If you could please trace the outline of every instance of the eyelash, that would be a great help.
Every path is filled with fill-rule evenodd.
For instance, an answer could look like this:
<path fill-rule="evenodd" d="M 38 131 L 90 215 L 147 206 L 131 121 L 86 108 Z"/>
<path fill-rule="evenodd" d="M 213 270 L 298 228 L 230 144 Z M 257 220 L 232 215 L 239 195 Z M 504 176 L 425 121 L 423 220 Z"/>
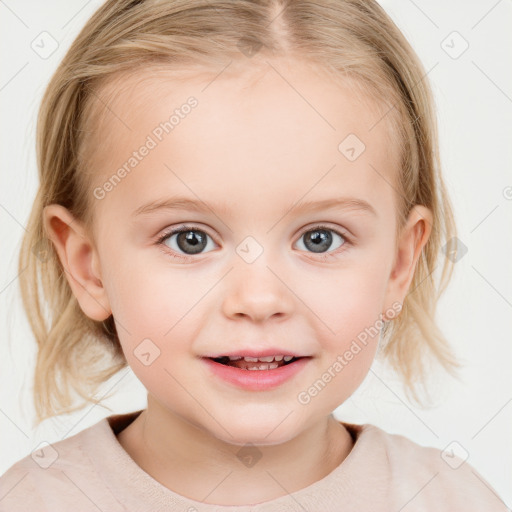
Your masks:
<path fill-rule="evenodd" d="M 324 225 L 320 224 L 306 229 L 300 233 L 299 239 L 306 233 L 311 231 L 322 230 L 331 231 L 342 237 L 345 240 L 342 246 L 333 252 L 317 253 L 319 258 L 325 261 L 329 259 L 337 257 L 338 253 L 346 251 L 346 246 L 351 246 L 353 243 L 350 237 L 344 233 Z M 195 226 L 188 226 L 184 225 L 184 226 L 166 231 L 157 239 L 156 244 L 163 247 L 165 239 L 169 238 L 175 234 L 191 231 L 199 231 L 204 233 L 208 236 L 210 236 L 205 230 Z M 162 247 L 162 252 L 168 256 L 170 250 L 173 252 L 172 256 L 189 262 L 195 258 L 193 256 L 180 254 L 171 249 L 163 249 Z"/>

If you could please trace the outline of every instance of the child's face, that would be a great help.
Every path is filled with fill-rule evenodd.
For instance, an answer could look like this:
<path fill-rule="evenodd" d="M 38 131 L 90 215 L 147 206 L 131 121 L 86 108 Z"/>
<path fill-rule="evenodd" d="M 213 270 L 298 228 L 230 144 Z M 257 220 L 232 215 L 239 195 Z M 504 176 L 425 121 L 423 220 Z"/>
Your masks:
<path fill-rule="evenodd" d="M 121 92 L 109 106 L 114 113 L 100 129 L 94 165 L 96 193 L 95 253 L 90 268 L 102 281 L 84 281 L 88 294 L 81 293 L 81 305 L 90 316 L 107 317 L 94 303 L 102 303 L 113 314 L 126 359 L 163 414 L 175 414 L 226 442 L 273 444 L 287 440 L 327 416 L 354 392 L 366 375 L 376 352 L 381 313 L 395 314 L 409 284 L 417 254 L 412 233 L 397 255 L 394 250 L 397 217 L 394 185 L 398 168 L 397 149 L 389 144 L 386 121 L 373 126 L 383 113 L 358 103 L 350 88 L 329 82 L 297 64 L 273 61 L 256 80 L 212 75 L 176 81 L 157 74 L 143 81 L 133 93 Z M 212 373 L 202 356 L 234 353 L 242 349 L 262 350 L 277 347 L 276 354 L 293 353 L 310 357 L 300 371 L 279 386 L 257 392 L 227 382 Z M 212 207 L 204 211 L 185 206 L 136 214 L 143 205 L 179 198 Z M 156 239 L 170 229 L 183 226 L 200 231 L 188 239 L 174 234 L 158 246 Z M 137 160 L 113 187 L 105 184 L 136 152 Z M 326 200 L 339 201 L 338 206 L 300 210 L 300 203 L 319 203 Z M 156 128 L 175 112 L 174 127 L 169 133 Z M 342 198 L 367 202 L 368 207 L 343 206 Z M 364 151 L 353 136 L 338 149 L 348 134 L 355 134 L 366 146 Z M 198 105 L 182 108 L 193 95 Z M 131 78 L 123 86 L 136 85 L 138 80 Z"/>

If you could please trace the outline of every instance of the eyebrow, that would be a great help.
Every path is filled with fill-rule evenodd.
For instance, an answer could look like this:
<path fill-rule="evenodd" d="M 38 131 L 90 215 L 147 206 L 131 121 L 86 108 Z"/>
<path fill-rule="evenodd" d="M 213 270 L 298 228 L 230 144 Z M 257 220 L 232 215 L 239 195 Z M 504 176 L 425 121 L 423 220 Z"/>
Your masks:
<path fill-rule="evenodd" d="M 132 216 L 137 216 L 152 213 L 159 210 L 183 210 L 196 211 L 205 213 L 210 212 L 226 212 L 230 209 L 227 204 L 223 203 L 215 207 L 200 200 L 198 201 L 185 197 L 178 196 L 165 198 L 149 202 L 140 206 L 133 212 Z M 347 210 L 355 210 L 371 214 L 377 217 L 379 216 L 373 206 L 366 201 L 358 198 L 350 197 L 341 197 L 315 201 L 311 201 L 298 202 L 289 207 L 287 211 L 301 212 L 306 211 L 310 212 L 333 208 Z"/>

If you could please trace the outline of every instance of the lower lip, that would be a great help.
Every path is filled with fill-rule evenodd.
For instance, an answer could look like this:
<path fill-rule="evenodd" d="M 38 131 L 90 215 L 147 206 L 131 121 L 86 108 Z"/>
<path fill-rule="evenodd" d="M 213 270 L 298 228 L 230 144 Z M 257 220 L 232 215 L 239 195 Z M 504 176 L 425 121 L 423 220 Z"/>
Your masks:
<path fill-rule="evenodd" d="M 229 383 L 247 390 L 258 391 L 268 390 L 277 387 L 290 379 L 304 368 L 312 357 L 303 357 L 294 362 L 274 369 L 266 370 L 247 370 L 218 363 L 208 358 L 202 358 L 214 374 Z"/>

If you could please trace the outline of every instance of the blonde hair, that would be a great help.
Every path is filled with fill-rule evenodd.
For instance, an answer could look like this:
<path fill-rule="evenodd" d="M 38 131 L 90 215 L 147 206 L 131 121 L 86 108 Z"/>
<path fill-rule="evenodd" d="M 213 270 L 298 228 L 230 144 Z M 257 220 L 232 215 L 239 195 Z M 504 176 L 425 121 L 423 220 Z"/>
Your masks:
<path fill-rule="evenodd" d="M 45 232 L 42 213 L 45 206 L 55 203 L 63 206 L 89 227 L 92 217 L 90 176 L 85 171 L 89 151 L 84 150 L 100 87 L 126 72 L 147 70 L 151 64 L 179 70 L 199 66 L 219 72 L 229 60 L 249 60 L 254 52 L 272 56 L 297 57 L 320 66 L 337 79 L 351 79 L 375 96 L 386 109 L 381 119 L 397 129 L 402 163 L 396 185 L 399 219 L 397 235 L 413 205 L 423 205 L 431 209 L 433 216 L 431 235 L 419 258 L 411 286 L 400 315 L 384 325 L 380 355 L 402 376 L 407 394 L 420 404 L 418 389 L 425 386 L 428 355 L 453 375 L 458 364 L 435 322 L 436 303 L 451 278 L 454 264 L 447 257 L 442 260 L 442 272 L 437 283 L 433 275 L 443 243 L 455 237 L 455 224 L 448 196 L 440 172 L 436 123 L 432 96 L 424 69 L 406 39 L 381 7 L 374 0 L 319 0 L 312 2 L 297 0 L 108 0 L 89 20 L 75 40 L 51 79 L 43 97 L 37 125 L 37 157 L 40 185 L 31 212 L 19 257 L 20 283 L 23 304 L 38 346 L 34 385 L 34 400 L 37 423 L 51 416 L 80 409 L 88 402 L 100 402 L 93 395 L 100 385 L 126 365 L 112 315 L 104 322 L 93 321 L 84 314 L 72 292 L 57 253 Z M 87 402 L 76 405 L 72 392 Z"/>

